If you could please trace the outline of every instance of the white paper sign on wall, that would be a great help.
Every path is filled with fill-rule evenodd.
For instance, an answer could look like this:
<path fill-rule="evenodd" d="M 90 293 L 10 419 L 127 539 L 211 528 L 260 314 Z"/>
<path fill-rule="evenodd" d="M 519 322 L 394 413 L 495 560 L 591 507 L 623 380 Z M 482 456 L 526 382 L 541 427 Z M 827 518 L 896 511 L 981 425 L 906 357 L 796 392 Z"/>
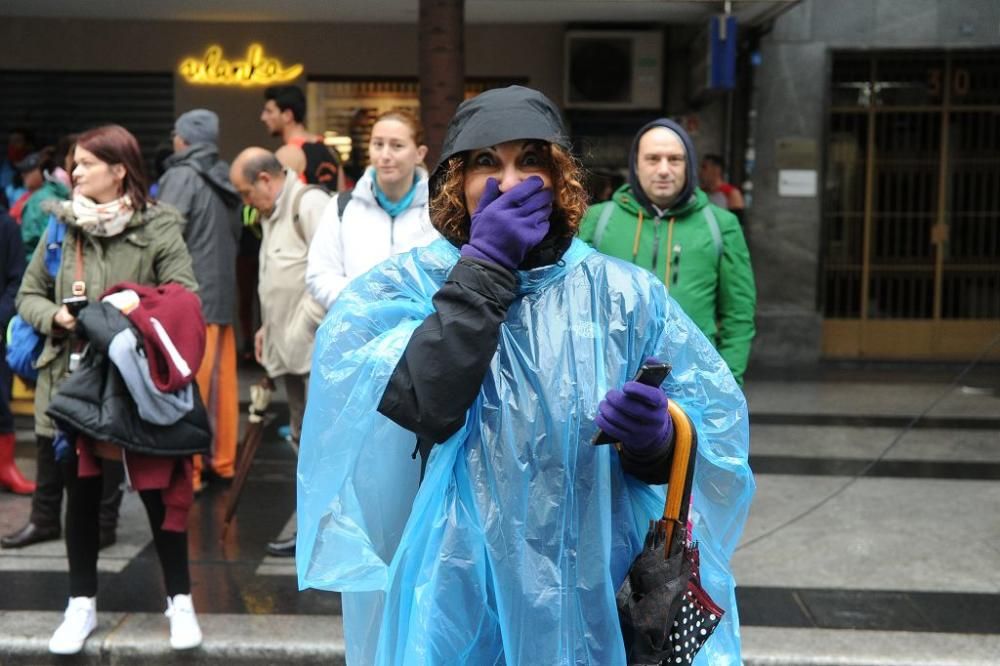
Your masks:
<path fill-rule="evenodd" d="M 793 169 L 783 169 L 779 171 L 778 190 L 779 196 L 788 197 L 815 197 L 817 194 L 817 170 Z"/>

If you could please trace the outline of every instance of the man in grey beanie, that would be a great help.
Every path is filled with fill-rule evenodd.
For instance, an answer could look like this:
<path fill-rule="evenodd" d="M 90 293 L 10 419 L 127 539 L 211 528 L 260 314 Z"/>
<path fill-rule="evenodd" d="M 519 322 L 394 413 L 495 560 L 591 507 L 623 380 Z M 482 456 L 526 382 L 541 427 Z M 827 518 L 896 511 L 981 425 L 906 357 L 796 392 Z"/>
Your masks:
<path fill-rule="evenodd" d="M 174 146 L 177 153 L 178 138 L 187 146 L 192 146 L 198 144 L 217 144 L 219 125 L 218 115 L 208 109 L 194 109 L 179 116 L 175 123 L 173 136 L 175 140 Z"/>
<path fill-rule="evenodd" d="M 159 182 L 159 200 L 177 208 L 187 221 L 183 234 L 191 255 L 207 328 L 205 354 L 196 379 L 214 429 L 214 439 L 210 461 L 202 461 L 200 456 L 195 457 L 194 485 L 197 492 L 205 479 L 210 478 L 226 483 L 233 478 L 238 429 L 238 408 L 237 353 L 233 318 L 236 294 L 236 255 L 241 225 L 241 198 L 229 179 L 229 165 L 220 159 L 216 145 L 219 131 L 218 115 L 208 109 L 195 109 L 178 116 L 173 131 L 174 154 L 165 161 L 166 170 Z"/>

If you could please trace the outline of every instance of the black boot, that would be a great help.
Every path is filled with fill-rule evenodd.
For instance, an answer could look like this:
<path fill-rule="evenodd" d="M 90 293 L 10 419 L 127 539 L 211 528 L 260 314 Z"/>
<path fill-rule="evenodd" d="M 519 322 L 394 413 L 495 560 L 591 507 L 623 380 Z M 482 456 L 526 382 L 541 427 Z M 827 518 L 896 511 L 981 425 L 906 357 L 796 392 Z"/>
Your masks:
<path fill-rule="evenodd" d="M 37 485 L 32 497 L 31 513 L 28 522 L 20 529 L 3 537 L 0 541 L 0 547 L 11 549 L 21 548 L 37 543 L 59 539 L 61 535 L 60 519 L 64 482 L 62 469 L 55 459 L 52 446 L 52 438 L 37 435 L 36 446 L 36 475 Z"/>
<path fill-rule="evenodd" d="M 18 530 L 3 537 L 0 541 L 0 546 L 6 549 L 15 549 L 38 543 L 59 539 L 61 536 L 61 531 L 58 524 L 53 526 L 39 525 L 29 522 Z"/>

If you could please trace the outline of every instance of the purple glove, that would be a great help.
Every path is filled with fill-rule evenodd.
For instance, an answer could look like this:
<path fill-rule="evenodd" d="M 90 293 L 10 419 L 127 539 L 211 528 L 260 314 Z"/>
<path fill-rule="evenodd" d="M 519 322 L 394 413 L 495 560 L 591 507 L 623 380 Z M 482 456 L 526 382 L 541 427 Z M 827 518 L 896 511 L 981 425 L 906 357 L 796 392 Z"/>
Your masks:
<path fill-rule="evenodd" d="M 497 179 L 488 178 L 476 211 L 471 216 L 470 241 L 461 248 L 462 256 L 488 261 L 514 271 L 530 250 L 543 240 L 549 229 L 549 219 L 552 209 L 553 194 L 551 190 L 543 189 L 543 181 L 537 176 L 532 176 L 501 195 Z"/>
<path fill-rule="evenodd" d="M 673 423 L 667 411 L 667 399 L 661 388 L 647 386 L 634 381 L 628 381 L 624 386 L 622 391 L 611 389 L 599 406 L 595 422 L 603 431 L 617 440 L 631 453 L 643 457 L 655 455 L 664 449 L 673 437 Z"/>

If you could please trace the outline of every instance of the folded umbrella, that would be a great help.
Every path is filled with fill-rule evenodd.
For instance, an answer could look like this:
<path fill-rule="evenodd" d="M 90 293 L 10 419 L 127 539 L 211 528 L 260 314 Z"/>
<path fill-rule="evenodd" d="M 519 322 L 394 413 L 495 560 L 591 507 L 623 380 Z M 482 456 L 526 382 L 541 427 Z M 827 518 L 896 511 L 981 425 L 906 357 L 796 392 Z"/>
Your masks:
<path fill-rule="evenodd" d="M 690 541 L 690 529 L 687 522 L 697 445 L 696 434 L 689 418 L 673 400 L 667 405 L 675 426 L 675 444 L 667 497 L 663 517 L 650 523 L 643 550 L 633 563 L 616 597 L 628 663 L 632 666 L 658 666 L 670 664 L 690 664 L 721 620 L 723 612 L 700 586 L 698 571 L 699 566 L 697 544 Z"/>
<path fill-rule="evenodd" d="M 269 405 L 274 386 L 270 378 L 265 377 L 258 383 L 250 387 L 250 398 L 248 425 L 244 440 L 239 448 L 239 455 L 233 481 L 228 494 L 220 540 L 224 541 L 233 518 L 244 486 L 257 449 L 261 440 L 265 424 L 264 419 L 265 413 Z"/>

